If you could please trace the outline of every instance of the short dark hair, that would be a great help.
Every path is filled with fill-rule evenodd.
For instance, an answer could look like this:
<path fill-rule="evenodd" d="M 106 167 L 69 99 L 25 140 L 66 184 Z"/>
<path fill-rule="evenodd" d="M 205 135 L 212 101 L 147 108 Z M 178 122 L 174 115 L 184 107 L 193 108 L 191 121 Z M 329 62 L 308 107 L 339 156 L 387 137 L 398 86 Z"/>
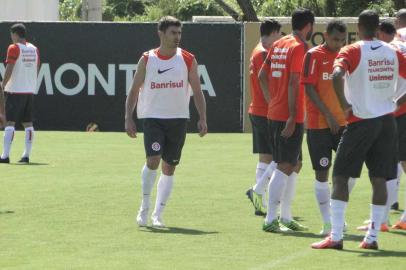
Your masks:
<path fill-rule="evenodd" d="M 374 10 L 365 10 L 360 13 L 360 14 L 358 18 L 358 24 L 364 28 L 364 32 L 363 34 L 368 37 L 374 37 L 379 26 L 379 17 L 378 13 Z"/>
<path fill-rule="evenodd" d="M 402 9 L 400 9 L 397 13 L 396 11 L 396 15 L 395 15 L 398 20 L 403 24 L 406 24 L 406 9 L 404 8 Z"/>
<path fill-rule="evenodd" d="M 335 31 L 339 31 L 337 32 L 343 33 L 347 31 L 347 27 L 345 23 L 341 20 L 338 20 L 334 19 L 330 21 L 329 21 L 328 25 L 327 23 L 326 31 L 328 34 L 332 34 Z"/>
<path fill-rule="evenodd" d="M 315 20 L 315 18 L 313 13 L 311 10 L 304 8 L 298 8 L 293 12 L 291 21 L 292 23 L 292 29 L 295 30 L 301 30 L 309 23 L 314 24 Z"/>
<path fill-rule="evenodd" d="M 182 23 L 176 18 L 172 16 L 165 16 L 161 18 L 158 23 L 158 30 L 164 32 L 171 26 L 181 27 L 182 25 Z"/>
<path fill-rule="evenodd" d="M 26 28 L 23 23 L 18 23 L 13 25 L 12 25 L 10 29 L 10 32 L 14 34 L 16 34 L 21 38 L 25 38 L 26 36 Z"/>
<path fill-rule="evenodd" d="M 389 20 L 383 20 L 379 25 L 379 30 L 387 34 L 392 35 L 396 34 L 396 28 L 393 23 Z"/>
<path fill-rule="evenodd" d="M 281 27 L 281 24 L 277 21 L 273 19 L 268 19 L 261 22 L 260 28 L 260 32 L 261 36 L 268 36 L 274 32 L 279 32 Z"/>

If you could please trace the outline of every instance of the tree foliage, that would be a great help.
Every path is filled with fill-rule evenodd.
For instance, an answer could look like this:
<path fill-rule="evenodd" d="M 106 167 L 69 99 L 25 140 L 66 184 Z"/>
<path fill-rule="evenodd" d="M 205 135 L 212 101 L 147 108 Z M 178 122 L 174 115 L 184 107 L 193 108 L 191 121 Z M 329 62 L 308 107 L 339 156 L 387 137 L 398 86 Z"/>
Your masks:
<path fill-rule="evenodd" d="M 367 8 L 371 8 L 377 10 L 381 15 L 388 16 L 392 16 L 397 9 L 406 7 L 404 0 L 310 0 L 103 0 L 103 20 L 112 21 L 155 21 L 161 17 L 167 15 L 175 16 L 184 21 L 191 20 L 193 16 L 200 16 L 205 15 L 210 16 L 230 14 L 231 9 L 233 17 L 238 20 L 255 20 L 256 17 L 262 17 L 290 16 L 295 8 L 300 7 L 306 7 L 312 10 L 316 16 L 329 16 L 333 17 L 348 16 L 358 16 L 361 11 Z M 60 19 L 64 21 L 71 21 L 80 20 L 81 14 L 81 4 L 82 0 L 60 0 Z M 224 5 L 220 5 L 219 1 L 231 8 L 230 10 L 224 9 Z M 252 14 L 252 9 L 255 14 Z"/>

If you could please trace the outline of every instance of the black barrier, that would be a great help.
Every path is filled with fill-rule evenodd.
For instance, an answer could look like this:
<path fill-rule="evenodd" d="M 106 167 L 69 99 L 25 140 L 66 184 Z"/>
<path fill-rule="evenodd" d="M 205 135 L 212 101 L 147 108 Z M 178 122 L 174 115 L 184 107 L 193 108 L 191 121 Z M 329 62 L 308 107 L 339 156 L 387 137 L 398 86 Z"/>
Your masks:
<path fill-rule="evenodd" d="M 38 130 L 85 130 L 89 123 L 96 123 L 101 131 L 123 131 L 124 105 L 127 90 L 130 86 L 132 76 L 139 58 L 143 52 L 159 45 L 156 24 L 148 23 L 25 23 L 28 31 L 28 39 L 39 47 L 42 63 L 39 75 L 40 87 L 35 99 L 35 124 Z M 185 24 L 183 28 L 181 47 L 195 54 L 199 65 L 199 71 L 208 109 L 207 113 L 209 132 L 242 132 L 242 126 L 242 77 L 241 24 Z M 5 59 L 7 47 L 10 42 L 9 28 L 12 23 L 0 23 L 0 58 Z M 191 101 L 191 121 L 188 126 L 190 131 L 196 131 L 197 114 Z M 4 73 L 4 65 L 0 63 L 0 72 Z"/>

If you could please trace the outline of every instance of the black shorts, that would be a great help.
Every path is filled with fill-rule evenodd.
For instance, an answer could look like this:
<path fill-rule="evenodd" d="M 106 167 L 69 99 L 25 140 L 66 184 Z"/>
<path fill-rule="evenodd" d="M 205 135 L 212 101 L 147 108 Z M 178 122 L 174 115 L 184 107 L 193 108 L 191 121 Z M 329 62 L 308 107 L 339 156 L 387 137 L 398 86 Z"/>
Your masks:
<path fill-rule="evenodd" d="M 399 145 L 398 154 L 398 160 L 401 161 L 406 161 L 406 114 L 405 114 L 396 118 L 398 134 L 398 141 Z"/>
<path fill-rule="evenodd" d="M 329 128 L 323 129 L 307 129 L 307 140 L 308 148 L 312 164 L 313 170 L 318 171 L 323 171 L 327 170 L 331 167 L 332 159 L 332 151 L 337 151 L 338 145 L 344 129 L 343 126 L 337 134 L 332 134 Z"/>
<path fill-rule="evenodd" d="M 147 157 L 160 155 L 166 163 L 175 166 L 179 163 L 183 146 L 185 141 L 187 128 L 187 123 L 188 119 L 163 119 L 147 118 L 143 120 L 144 144 L 146 155 Z"/>
<path fill-rule="evenodd" d="M 271 120 L 269 124 L 272 141 L 273 149 L 273 160 L 277 163 L 281 163 L 286 162 L 291 164 L 296 165 L 298 161 L 302 159 L 301 147 L 302 145 L 304 129 L 304 125 L 300 123 L 296 123 L 296 127 L 294 132 L 291 137 L 287 138 L 287 139 L 281 136 L 281 133 L 285 126 L 286 122 L 281 121 L 277 121 Z"/>
<path fill-rule="evenodd" d="M 364 161 L 368 169 L 370 177 L 382 177 L 388 179 L 394 179 L 397 175 L 397 153 L 398 143 L 396 123 L 393 115 L 387 115 L 376 118 L 361 120 L 361 121 L 349 124 L 345 129 L 341 138 L 337 152 L 333 170 L 333 176 L 338 176 L 359 178 L 361 173 L 362 168 Z"/>
<path fill-rule="evenodd" d="M 6 117 L 7 121 L 16 122 L 28 123 L 33 121 L 32 117 L 33 103 L 33 94 L 20 94 L 5 92 L 5 103 Z"/>
<path fill-rule="evenodd" d="M 271 136 L 270 135 L 268 125 L 268 121 L 267 117 L 253 115 L 249 113 L 249 117 L 252 125 L 253 147 L 253 153 L 268 154 L 272 154 Z"/>

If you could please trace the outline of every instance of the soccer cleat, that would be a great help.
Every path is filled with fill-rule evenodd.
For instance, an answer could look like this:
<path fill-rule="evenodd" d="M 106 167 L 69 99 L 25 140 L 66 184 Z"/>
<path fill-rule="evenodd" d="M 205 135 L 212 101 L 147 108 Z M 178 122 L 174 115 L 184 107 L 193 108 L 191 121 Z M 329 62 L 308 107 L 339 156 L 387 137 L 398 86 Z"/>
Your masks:
<path fill-rule="evenodd" d="M 255 211 L 255 215 L 262 216 L 266 216 L 266 210 L 264 206 L 262 204 L 262 195 L 257 193 L 251 188 L 246 192 L 246 194 L 247 196 L 252 203 L 254 207 Z"/>
<path fill-rule="evenodd" d="M 146 209 L 140 209 L 137 215 L 136 220 L 137 224 L 141 227 L 146 227 L 148 222 L 148 208 L 144 208 Z"/>
<path fill-rule="evenodd" d="M 397 211 L 399 210 L 399 203 L 398 202 L 394 202 L 396 203 L 392 204 L 391 209 Z"/>
<path fill-rule="evenodd" d="M 294 220 L 289 221 L 285 221 L 282 219 L 281 218 L 280 223 L 291 230 L 296 231 L 307 231 L 308 229 L 308 228 L 302 225 L 296 221 Z"/>
<path fill-rule="evenodd" d="M 20 163 L 24 163 L 28 164 L 29 162 L 29 157 L 23 157 L 17 162 Z"/>
<path fill-rule="evenodd" d="M 406 230 L 406 222 L 404 222 L 401 220 L 399 220 L 399 221 L 395 223 L 392 227 L 393 229 Z"/>
<path fill-rule="evenodd" d="M 342 250 L 343 248 L 343 242 L 342 238 L 340 241 L 333 241 L 330 235 L 323 240 L 319 242 L 314 243 L 310 246 L 314 249 L 333 249 Z"/>
<path fill-rule="evenodd" d="M 378 249 L 378 245 L 376 241 L 374 241 L 371 243 L 369 243 L 364 240 L 360 243 L 359 247 L 363 249 L 371 249 L 376 250 Z"/>
<path fill-rule="evenodd" d="M 291 230 L 283 225 L 279 223 L 280 222 L 276 219 L 275 219 L 270 223 L 263 222 L 263 228 L 262 226 L 263 231 L 268 232 L 276 233 L 285 232 L 290 232 Z"/>
<path fill-rule="evenodd" d="M 389 232 L 389 228 L 387 224 L 388 223 L 382 223 L 381 226 L 380 231 L 383 232 Z M 365 225 L 357 227 L 357 230 L 360 231 L 368 231 L 369 224 L 367 225 Z"/>
<path fill-rule="evenodd" d="M 0 158 L 0 163 L 10 163 L 9 157 L 6 158 L 2 159 L 4 158 Z"/>
<path fill-rule="evenodd" d="M 165 225 L 159 217 L 155 216 L 151 216 L 152 226 L 153 227 L 158 228 L 162 228 L 166 227 Z"/>
<path fill-rule="evenodd" d="M 323 236 L 327 236 L 330 235 L 331 231 L 331 223 L 325 223 L 324 222 L 323 227 L 319 234 Z"/>

